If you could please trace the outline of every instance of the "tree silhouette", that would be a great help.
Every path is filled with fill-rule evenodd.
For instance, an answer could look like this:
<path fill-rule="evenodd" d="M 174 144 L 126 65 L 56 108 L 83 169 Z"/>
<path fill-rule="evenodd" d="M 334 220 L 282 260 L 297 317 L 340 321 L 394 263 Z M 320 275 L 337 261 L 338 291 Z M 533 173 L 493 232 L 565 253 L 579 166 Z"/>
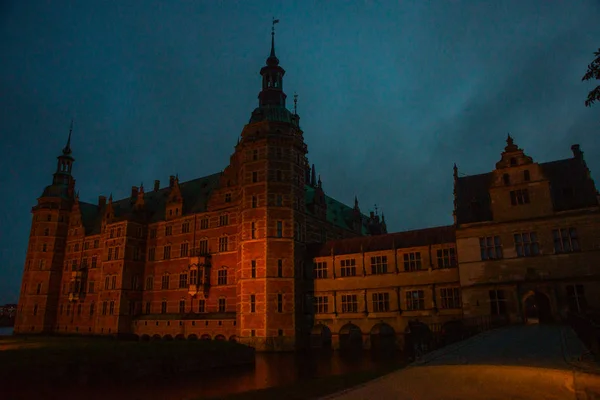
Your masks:
<path fill-rule="evenodd" d="M 587 71 L 583 77 L 581 81 L 586 81 L 595 79 L 600 81 L 600 48 L 594 54 L 596 58 L 588 65 Z M 585 106 L 590 107 L 596 100 L 600 101 L 600 86 L 598 86 L 588 93 L 587 99 L 585 102 Z"/>

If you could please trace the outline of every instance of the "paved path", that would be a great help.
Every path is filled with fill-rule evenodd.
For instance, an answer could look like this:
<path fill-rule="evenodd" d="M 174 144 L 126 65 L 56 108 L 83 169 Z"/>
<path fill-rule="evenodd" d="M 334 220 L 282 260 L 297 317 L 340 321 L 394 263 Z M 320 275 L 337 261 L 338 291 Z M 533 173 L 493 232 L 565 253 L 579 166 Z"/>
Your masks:
<path fill-rule="evenodd" d="M 349 400 L 368 399 L 394 399 L 398 400 L 419 399 L 468 399 L 503 400 L 507 399 L 600 400 L 600 368 L 586 356 L 587 350 L 570 328 L 555 325 L 516 326 L 490 331 L 426 355 L 422 360 L 405 368 L 353 389 L 333 395 L 329 399 Z"/>

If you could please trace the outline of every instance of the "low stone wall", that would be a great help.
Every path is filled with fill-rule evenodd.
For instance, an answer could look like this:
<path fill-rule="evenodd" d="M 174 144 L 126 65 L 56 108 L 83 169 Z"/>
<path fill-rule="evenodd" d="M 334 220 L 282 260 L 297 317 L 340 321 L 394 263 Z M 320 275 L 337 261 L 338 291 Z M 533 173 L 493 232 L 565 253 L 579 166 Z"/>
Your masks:
<path fill-rule="evenodd" d="M 0 352 L 0 382 L 4 385 L 21 385 L 31 381 L 34 376 L 36 384 L 57 385 L 68 383 L 93 384 L 129 382 L 133 379 L 137 380 L 193 372 L 200 372 L 225 367 L 253 365 L 255 360 L 255 349 L 236 343 L 209 341 L 135 342 L 110 341 L 93 339 L 81 340 L 64 339 L 53 339 L 44 346 L 36 348 L 20 348 Z"/>

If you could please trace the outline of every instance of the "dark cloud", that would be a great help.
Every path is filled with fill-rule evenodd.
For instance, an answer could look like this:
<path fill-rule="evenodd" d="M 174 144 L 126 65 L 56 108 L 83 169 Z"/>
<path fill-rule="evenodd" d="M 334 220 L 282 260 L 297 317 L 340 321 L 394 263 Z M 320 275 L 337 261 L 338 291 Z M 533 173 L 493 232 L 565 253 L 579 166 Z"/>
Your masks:
<path fill-rule="evenodd" d="M 177 172 L 184 181 L 224 169 L 239 134 L 255 106 L 260 83 L 258 72 L 269 52 L 269 19 L 274 15 L 282 21 L 278 26 L 277 53 L 287 72 L 284 85 L 290 101 L 295 90 L 299 93 L 299 110 L 311 161 L 316 164 L 328 193 L 349 204 L 357 194 L 364 212 L 379 204 L 392 231 L 452 223 L 452 165 L 455 161 L 463 174 L 488 172 L 499 158 L 508 131 L 534 160 L 545 161 L 570 156 L 570 144 L 581 143 L 593 173 L 599 170 L 598 109 L 587 109 L 582 105 L 590 85 L 579 81 L 598 44 L 600 4 L 592 0 L 580 2 L 512 1 L 444 2 L 388 2 L 365 4 L 354 2 L 157 2 L 91 2 L 65 1 L 56 6 L 43 1 L 3 2 L 0 8 L 0 94 L 0 184 L 2 188 L 0 229 L 0 302 L 17 300 L 30 223 L 30 208 L 51 178 L 57 154 L 65 142 L 70 118 L 75 117 L 74 154 L 76 158 L 75 173 L 82 200 L 95 202 L 99 194 L 121 197 L 142 181 L 149 187 L 155 178 L 164 181 Z"/>

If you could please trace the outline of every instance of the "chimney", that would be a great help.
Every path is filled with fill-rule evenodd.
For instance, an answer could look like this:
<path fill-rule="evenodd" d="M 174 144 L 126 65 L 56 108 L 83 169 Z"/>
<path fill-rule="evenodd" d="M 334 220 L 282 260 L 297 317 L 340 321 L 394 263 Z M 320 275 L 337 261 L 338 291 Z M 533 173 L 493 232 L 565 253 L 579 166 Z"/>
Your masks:
<path fill-rule="evenodd" d="M 106 197 L 102 195 L 100 195 L 98 199 L 98 204 L 99 208 L 103 208 L 106 204 Z"/>
<path fill-rule="evenodd" d="M 132 186 L 131 193 L 131 198 L 133 199 L 137 198 L 138 194 L 138 187 L 136 186 Z"/>
<path fill-rule="evenodd" d="M 571 146 L 571 149 L 573 153 L 574 158 L 577 159 L 583 159 L 583 153 L 580 148 L 580 146 L 579 144 L 575 144 Z"/>
<path fill-rule="evenodd" d="M 169 181 L 169 186 L 171 189 L 174 185 L 175 180 L 175 176 L 171 175 Z"/>
<path fill-rule="evenodd" d="M 154 183 L 154 192 L 159 191 L 160 187 L 160 182 L 159 180 L 155 180 Z"/>

